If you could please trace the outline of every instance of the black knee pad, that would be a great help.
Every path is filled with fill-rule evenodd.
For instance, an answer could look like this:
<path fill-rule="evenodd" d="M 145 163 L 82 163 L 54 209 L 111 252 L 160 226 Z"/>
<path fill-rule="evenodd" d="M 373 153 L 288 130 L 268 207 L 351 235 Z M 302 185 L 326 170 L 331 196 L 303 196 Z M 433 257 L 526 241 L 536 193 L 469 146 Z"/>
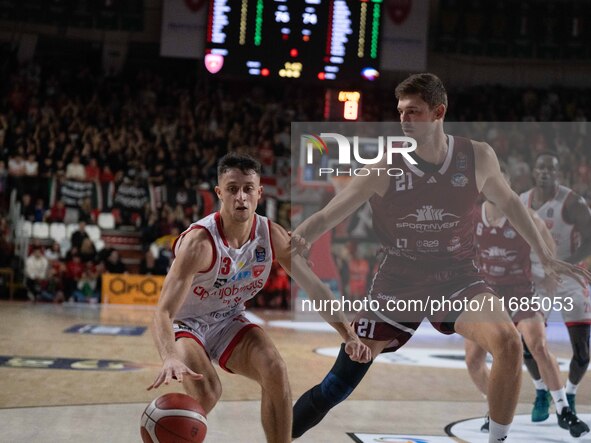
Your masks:
<path fill-rule="evenodd" d="M 360 363 L 352 361 L 346 353 L 342 343 L 339 354 L 335 363 L 330 371 L 320 384 L 313 389 L 312 397 L 317 407 L 324 409 L 330 409 L 346 399 L 353 391 L 362 380 L 372 363 Z"/>
<path fill-rule="evenodd" d="M 311 428 L 318 424 L 331 409 L 349 396 L 360 382 L 371 365 L 371 361 L 363 364 L 352 361 L 346 353 L 342 343 L 336 362 L 322 382 L 306 392 L 298 399 L 293 409 L 293 417 L 292 438 L 298 438 Z"/>

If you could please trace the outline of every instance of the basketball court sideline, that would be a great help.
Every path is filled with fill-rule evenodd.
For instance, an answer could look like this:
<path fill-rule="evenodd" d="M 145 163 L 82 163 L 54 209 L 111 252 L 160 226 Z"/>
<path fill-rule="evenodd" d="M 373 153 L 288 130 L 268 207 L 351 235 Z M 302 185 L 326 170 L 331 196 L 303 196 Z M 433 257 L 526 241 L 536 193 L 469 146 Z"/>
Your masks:
<path fill-rule="evenodd" d="M 166 392 L 182 392 L 178 384 L 154 391 L 145 391 L 156 375 L 160 362 L 148 328 L 153 308 L 106 305 L 50 305 L 0 301 L 0 370 L 3 375 L 0 382 L 0 442 L 140 442 L 139 424 L 142 411 L 151 400 Z M 478 432 L 487 405 L 470 381 L 462 360 L 463 341 L 457 336 L 446 337 L 433 331 L 429 325 L 424 325 L 400 354 L 380 357 L 359 387 L 346 402 L 340 405 L 317 427 L 298 440 L 302 442 L 350 442 L 354 441 L 421 442 L 457 441 L 486 442 L 486 435 Z M 322 378 L 332 365 L 339 342 L 338 336 L 322 323 L 305 324 L 289 321 L 289 312 L 257 311 L 251 318 L 265 327 L 287 362 L 294 399 Z M 209 430 L 206 442 L 263 442 L 264 436 L 259 420 L 260 396 L 258 384 L 218 370 L 224 390 L 220 402 L 208 417 Z M 514 432 L 507 442 L 591 442 L 591 436 L 573 439 L 555 424 L 555 415 L 542 424 L 530 424 L 529 413 L 535 391 L 525 372 Z M 550 324 L 551 349 L 562 359 L 571 358 L 564 325 Z M 578 393 L 578 408 L 582 419 L 591 423 L 591 382 L 587 377 Z M 459 440 L 446 435 L 446 427 Z M 563 360 L 561 370 L 567 369 Z"/>

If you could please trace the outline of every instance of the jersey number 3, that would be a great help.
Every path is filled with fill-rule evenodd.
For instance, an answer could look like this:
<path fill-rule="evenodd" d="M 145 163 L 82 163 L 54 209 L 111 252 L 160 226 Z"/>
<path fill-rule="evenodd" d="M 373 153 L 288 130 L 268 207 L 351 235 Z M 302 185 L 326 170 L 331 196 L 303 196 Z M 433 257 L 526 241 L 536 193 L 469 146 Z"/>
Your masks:
<path fill-rule="evenodd" d="M 221 261 L 222 263 L 220 269 L 220 273 L 223 275 L 228 275 L 230 271 L 231 263 L 231 259 L 228 257 L 223 257 Z"/>

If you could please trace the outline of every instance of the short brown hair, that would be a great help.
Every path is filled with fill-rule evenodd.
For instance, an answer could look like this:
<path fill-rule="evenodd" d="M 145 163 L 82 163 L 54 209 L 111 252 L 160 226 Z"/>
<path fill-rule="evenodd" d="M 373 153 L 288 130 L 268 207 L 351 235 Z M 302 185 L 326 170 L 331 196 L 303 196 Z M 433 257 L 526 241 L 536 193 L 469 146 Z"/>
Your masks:
<path fill-rule="evenodd" d="M 261 175 L 261 164 L 257 160 L 250 156 L 245 154 L 231 153 L 227 154 L 219 160 L 217 169 L 218 179 L 226 172 L 230 169 L 239 169 L 244 174 L 253 174 Z"/>
<path fill-rule="evenodd" d="M 421 73 L 412 75 L 405 79 L 395 88 L 395 95 L 397 99 L 407 95 L 419 95 L 429 106 L 431 110 L 442 103 L 446 108 L 448 104 L 446 91 L 442 81 L 436 75 L 429 73 Z"/>

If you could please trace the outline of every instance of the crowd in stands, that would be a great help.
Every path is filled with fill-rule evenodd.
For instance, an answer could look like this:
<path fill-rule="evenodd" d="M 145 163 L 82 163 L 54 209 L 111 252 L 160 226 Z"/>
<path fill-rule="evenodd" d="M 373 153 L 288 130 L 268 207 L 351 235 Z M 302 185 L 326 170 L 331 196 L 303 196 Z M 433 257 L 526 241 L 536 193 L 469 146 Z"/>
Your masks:
<path fill-rule="evenodd" d="M 101 211 L 113 212 L 119 225 L 131 226 L 141 233 L 144 255 L 140 272 L 165 275 L 170 263 L 170 241 L 189 224 L 215 209 L 216 160 L 227 152 L 237 151 L 251 154 L 262 161 L 264 177 L 279 180 L 290 176 L 290 122 L 295 121 L 322 121 L 323 94 L 320 86 L 300 86 L 296 83 L 268 86 L 251 83 L 220 82 L 187 73 L 160 74 L 154 71 L 143 70 L 113 78 L 100 77 L 87 67 L 59 68 L 34 63 L 12 69 L 0 89 L 0 243 L 2 265 L 8 265 L 12 257 L 6 218 L 9 190 L 17 189 L 23 217 L 30 221 L 95 223 Z M 587 94 L 560 88 L 542 90 L 481 86 L 462 90 L 450 90 L 449 121 L 528 122 L 579 122 L 573 132 L 550 140 L 534 132 L 525 135 L 518 130 L 506 131 L 489 125 L 483 135 L 507 164 L 519 191 L 531 186 L 531 166 L 537 152 L 548 149 L 558 150 L 561 155 L 564 183 L 591 200 L 591 151 L 588 147 L 591 133 L 585 122 L 591 115 L 591 102 Z M 55 243 L 43 251 L 35 247 L 26 261 L 25 273 L 29 295 L 34 298 L 45 298 L 53 292 L 53 299 L 98 299 L 101 273 L 107 270 L 125 271 L 115 251 L 108 249 L 97 252 L 93 243 L 83 237 L 71 239 L 68 251 L 58 251 Z M 393 94 L 390 100 L 383 100 L 383 94 L 369 93 L 364 98 L 362 113 L 364 120 L 397 120 Z M 271 195 L 283 205 L 275 214 L 289 214 L 289 194 Z M 281 283 L 271 304 L 281 306 L 289 304 Z M 289 217 L 282 217 L 278 222 L 289 223 Z M 264 300 L 255 300 L 256 305 L 264 305 Z"/>

